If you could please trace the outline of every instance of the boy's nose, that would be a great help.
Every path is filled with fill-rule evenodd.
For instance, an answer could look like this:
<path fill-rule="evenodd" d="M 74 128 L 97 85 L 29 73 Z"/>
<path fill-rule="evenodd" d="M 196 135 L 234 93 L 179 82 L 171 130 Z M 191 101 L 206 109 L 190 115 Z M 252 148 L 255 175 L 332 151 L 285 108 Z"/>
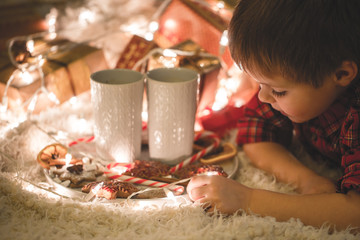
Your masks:
<path fill-rule="evenodd" d="M 259 91 L 258 96 L 259 100 L 263 102 L 268 103 L 270 104 L 275 102 L 275 100 L 273 96 L 271 94 L 271 89 L 269 87 L 265 86 L 261 86 Z"/>

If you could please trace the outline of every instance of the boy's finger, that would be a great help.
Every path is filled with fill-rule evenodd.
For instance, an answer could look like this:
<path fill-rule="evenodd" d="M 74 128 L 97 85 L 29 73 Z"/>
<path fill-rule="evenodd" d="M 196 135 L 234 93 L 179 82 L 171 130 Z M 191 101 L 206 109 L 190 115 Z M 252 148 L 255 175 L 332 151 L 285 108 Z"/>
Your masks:
<path fill-rule="evenodd" d="M 198 187 L 196 188 L 188 189 L 188 193 L 191 200 L 196 201 L 197 201 L 205 197 L 206 189 L 205 191 L 204 187 Z"/>

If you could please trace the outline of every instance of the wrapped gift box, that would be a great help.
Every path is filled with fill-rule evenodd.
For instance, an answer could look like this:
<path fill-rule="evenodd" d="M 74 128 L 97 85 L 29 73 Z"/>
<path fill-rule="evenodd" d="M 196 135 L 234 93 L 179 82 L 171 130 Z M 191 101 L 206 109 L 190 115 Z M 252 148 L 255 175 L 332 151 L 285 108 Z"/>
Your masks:
<path fill-rule="evenodd" d="M 119 68 L 132 69 L 136 63 L 146 56 L 151 50 L 158 47 L 156 43 L 152 41 L 148 41 L 140 36 L 134 35 L 126 46 L 121 55 L 116 65 L 116 68 Z M 136 69 L 139 70 L 141 69 Z"/>
<path fill-rule="evenodd" d="M 59 103 L 63 103 L 72 97 L 80 94 L 90 89 L 90 73 L 108 68 L 106 61 L 103 54 L 102 50 L 83 44 L 74 43 L 66 40 L 58 40 L 55 42 L 47 43 L 41 42 L 35 45 L 35 50 L 46 54 L 45 60 L 41 68 L 44 74 L 45 86 L 49 91 L 55 95 Z M 20 105 L 28 100 L 41 86 L 41 82 L 38 70 L 33 70 L 34 80 L 28 84 L 23 84 L 19 83 L 19 79 L 15 80 L 8 91 L 9 107 L 13 108 Z M 1 61 L 0 76 L 0 97 L 3 96 L 5 86 L 11 75 L 16 69 L 10 62 L 10 60 L 3 57 Z M 52 106 L 54 103 L 45 98 L 49 96 L 39 96 L 34 112 L 39 112 L 48 106 Z M 49 51 L 44 50 L 55 47 L 55 50 Z"/>
<path fill-rule="evenodd" d="M 215 13 L 212 9 L 196 1 L 188 0 L 173 0 L 166 9 L 159 19 L 159 29 L 155 35 L 155 41 L 160 47 L 165 48 L 178 44 L 188 39 L 192 40 L 208 52 L 214 55 L 218 56 L 221 54 L 219 50 L 220 48 L 220 40 L 223 33 L 227 28 L 230 18 L 224 18 L 219 14 Z M 232 62 L 228 48 L 226 48 L 222 57 L 224 61 L 228 66 L 232 66 Z"/>

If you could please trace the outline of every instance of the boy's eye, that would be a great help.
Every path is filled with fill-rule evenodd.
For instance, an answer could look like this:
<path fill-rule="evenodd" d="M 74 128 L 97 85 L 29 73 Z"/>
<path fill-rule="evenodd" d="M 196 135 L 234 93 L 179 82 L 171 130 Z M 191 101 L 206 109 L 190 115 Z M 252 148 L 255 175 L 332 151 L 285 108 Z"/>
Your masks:
<path fill-rule="evenodd" d="M 279 91 L 272 90 L 272 94 L 276 97 L 280 97 L 285 96 L 287 92 L 285 91 L 277 92 Z"/>

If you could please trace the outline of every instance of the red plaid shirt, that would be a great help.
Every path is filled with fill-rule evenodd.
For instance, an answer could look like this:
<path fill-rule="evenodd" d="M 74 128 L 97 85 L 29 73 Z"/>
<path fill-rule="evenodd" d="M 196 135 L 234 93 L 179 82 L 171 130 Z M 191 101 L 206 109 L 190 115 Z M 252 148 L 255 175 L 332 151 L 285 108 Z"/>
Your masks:
<path fill-rule="evenodd" d="M 338 192 L 345 193 L 351 189 L 360 192 L 360 124 L 359 120 L 360 116 L 360 85 L 359 81 L 355 85 L 350 87 L 342 96 L 337 99 L 327 111 L 318 117 L 307 122 L 299 124 L 291 122 L 288 118 L 272 108 L 270 104 L 263 103 L 258 99 L 257 94 L 242 108 L 243 112 L 237 126 L 238 130 L 237 141 L 239 145 L 246 143 L 262 142 L 266 141 L 277 142 L 285 146 L 290 144 L 294 133 L 308 149 L 311 153 L 317 152 L 330 161 L 334 162 L 342 167 L 343 171 L 343 175 L 338 181 Z"/>

